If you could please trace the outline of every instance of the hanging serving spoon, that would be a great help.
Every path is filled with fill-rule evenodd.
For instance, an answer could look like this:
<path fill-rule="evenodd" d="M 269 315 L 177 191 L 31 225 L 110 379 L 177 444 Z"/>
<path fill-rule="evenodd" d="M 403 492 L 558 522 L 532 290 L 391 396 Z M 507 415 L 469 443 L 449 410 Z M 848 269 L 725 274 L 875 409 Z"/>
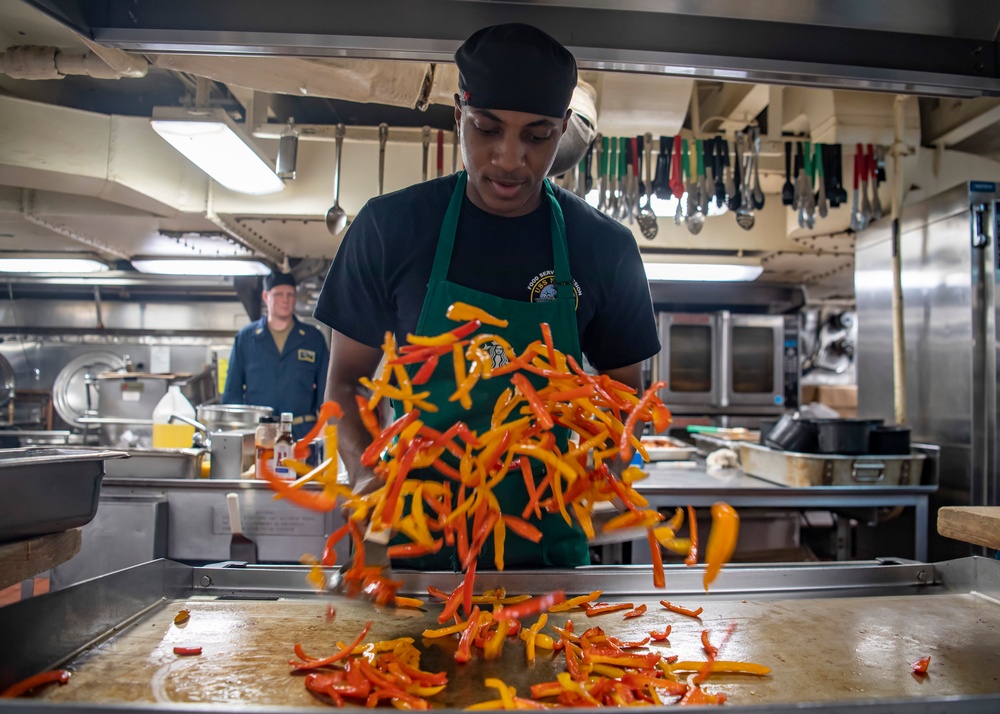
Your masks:
<path fill-rule="evenodd" d="M 689 197 L 688 201 L 689 211 L 687 222 L 688 231 L 697 236 L 703 227 L 705 218 L 704 207 L 707 203 L 705 194 L 703 190 L 705 183 L 703 145 L 702 140 L 696 140 L 694 144 L 695 152 L 695 176 L 689 184 Z"/>
<path fill-rule="evenodd" d="M 654 240 L 658 232 L 657 217 L 651 206 L 651 199 L 653 192 L 653 183 L 651 179 L 652 147 L 652 133 L 647 133 L 644 137 L 644 161 L 645 181 L 643 185 L 645 202 L 641 202 L 637 218 L 638 225 L 643 236 L 649 240 Z"/>
<path fill-rule="evenodd" d="M 850 222 L 850 226 L 854 231 L 859 232 L 863 230 L 865 226 L 864 221 L 864 216 L 859 206 L 859 180 L 861 168 L 861 157 L 860 153 L 856 153 L 854 159 L 854 169 L 853 192 L 852 210 Z"/>
<path fill-rule="evenodd" d="M 883 214 L 883 210 L 879 196 L 878 189 L 878 170 L 875 152 L 872 145 L 868 143 L 867 147 L 868 163 L 870 171 L 870 180 L 872 196 L 872 216 L 874 220 L 882 219 Z"/>
<path fill-rule="evenodd" d="M 428 159 L 429 161 L 429 148 L 431 137 L 431 130 L 429 126 L 424 126 L 422 129 L 422 179 L 425 183 L 428 179 L 429 169 Z"/>
<path fill-rule="evenodd" d="M 384 189 L 384 181 L 385 153 L 389 127 L 387 123 L 380 123 L 378 128 L 379 144 L 379 162 L 378 185 L 378 196 L 383 195 Z"/>
<path fill-rule="evenodd" d="M 793 205 L 795 194 L 795 189 L 791 181 L 791 142 L 785 142 L 784 146 L 785 154 L 785 181 L 782 188 L 782 201 L 783 205 L 789 206 Z"/>
<path fill-rule="evenodd" d="M 341 160 L 343 141 L 345 133 L 345 124 L 337 124 L 335 130 L 335 157 L 334 180 L 334 204 L 327 212 L 325 220 L 327 228 L 331 235 L 337 236 L 347 225 L 347 212 L 339 205 Z"/>
<path fill-rule="evenodd" d="M 743 178 L 742 182 L 743 188 L 740 207 L 736 210 L 736 220 L 739 226 L 745 230 L 751 230 L 755 224 L 750 187 L 753 163 L 752 155 L 744 144 L 745 135 L 737 135 L 738 155 L 742 156 L 744 165 L 741 169 Z"/>
<path fill-rule="evenodd" d="M 752 197 L 753 205 L 756 210 L 760 210 L 764 208 L 765 198 L 760 184 L 759 169 L 760 141 L 760 128 L 755 126 L 751 129 L 752 145 L 753 169 L 753 180 L 754 180 Z"/>
<path fill-rule="evenodd" d="M 608 138 L 598 134 L 595 140 L 595 157 L 598 169 L 598 202 L 597 211 L 604 212 L 606 207 L 605 196 L 605 190 L 607 170 L 607 157 Z"/>
<path fill-rule="evenodd" d="M 863 216 L 862 227 L 866 227 L 869 223 L 872 215 L 871 206 L 868 197 L 868 179 L 869 169 L 866 155 L 863 152 L 862 145 L 859 143 L 856 150 L 857 154 L 860 158 L 861 186 L 861 212 Z"/>
<path fill-rule="evenodd" d="M 818 212 L 821 218 L 827 218 L 828 212 L 825 171 L 823 156 L 825 152 L 823 145 L 815 144 L 815 165 L 818 171 L 818 182 L 819 186 L 817 200 Z"/>

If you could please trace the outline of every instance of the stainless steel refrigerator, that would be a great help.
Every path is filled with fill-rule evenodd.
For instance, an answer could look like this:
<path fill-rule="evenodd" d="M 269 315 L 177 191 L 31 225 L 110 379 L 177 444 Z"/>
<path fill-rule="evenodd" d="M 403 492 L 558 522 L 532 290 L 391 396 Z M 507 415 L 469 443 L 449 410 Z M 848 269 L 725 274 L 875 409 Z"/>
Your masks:
<path fill-rule="evenodd" d="M 914 441 L 940 445 L 940 489 L 932 501 L 931 531 L 936 534 L 936 508 L 948 505 L 998 505 L 997 440 L 998 340 L 997 325 L 998 229 L 1000 194 L 994 182 L 968 182 L 904 210 L 901 225 L 901 260 L 905 336 L 907 415 Z M 892 283 L 891 221 L 885 219 L 861 233 L 857 242 L 855 283 L 859 332 L 857 358 L 859 416 L 893 418 L 892 324 L 891 307 Z M 930 560 L 968 555 L 972 548 L 955 540 L 931 537 Z"/>

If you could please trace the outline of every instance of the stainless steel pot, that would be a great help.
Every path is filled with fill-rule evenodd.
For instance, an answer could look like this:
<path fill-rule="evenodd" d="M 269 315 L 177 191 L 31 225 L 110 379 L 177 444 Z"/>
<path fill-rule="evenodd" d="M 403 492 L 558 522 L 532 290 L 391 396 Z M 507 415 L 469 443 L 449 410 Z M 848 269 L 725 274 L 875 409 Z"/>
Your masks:
<path fill-rule="evenodd" d="M 235 404 L 203 404 L 196 408 L 197 420 L 206 426 L 209 432 L 238 430 L 255 429 L 261 417 L 272 416 L 273 411 L 271 407 L 262 406 Z"/>

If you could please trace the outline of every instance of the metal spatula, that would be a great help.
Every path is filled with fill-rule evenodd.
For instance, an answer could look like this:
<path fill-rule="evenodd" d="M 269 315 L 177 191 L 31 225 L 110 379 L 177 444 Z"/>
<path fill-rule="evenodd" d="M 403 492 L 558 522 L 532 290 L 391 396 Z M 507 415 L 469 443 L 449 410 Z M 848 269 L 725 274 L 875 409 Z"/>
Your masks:
<path fill-rule="evenodd" d="M 230 560 L 256 564 L 258 559 L 256 543 L 244 535 L 242 525 L 240 512 L 239 497 L 237 493 L 228 493 L 226 497 L 232 535 L 230 546 Z"/>
<path fill-rule="evenodd" d="M 391 535 L 390 530 L 373 531 L 370 523 L 363 540 L 365 567 L 381 567 L 383 578 L 391 578 L 390 560 L 387 553 L 388 545 Z M 327 592 L 336 595 L 355 595 L 364 599 L 371 600 L 375 599 L 372 593 L 351 593 L 343 575 L 352 568 L 358 555 L 356 550 L 348 562 L 329 577 L 327 584 Z"/>

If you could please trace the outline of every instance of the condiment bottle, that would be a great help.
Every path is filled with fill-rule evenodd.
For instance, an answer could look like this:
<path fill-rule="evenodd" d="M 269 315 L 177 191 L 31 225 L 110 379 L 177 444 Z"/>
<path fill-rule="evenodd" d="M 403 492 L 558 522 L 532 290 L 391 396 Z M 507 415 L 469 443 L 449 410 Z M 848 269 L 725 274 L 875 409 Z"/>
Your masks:
<path fill-rule="evenodd" d="M 257 478 L 262 478 L 262 467 L 265 462 L 273 472 L 275 463 L 273 451 L 279 430 L 277 420 L 270 416 L 260 417 L 255 434 L 255 473 Z M 264 459 L 266 453 L 268 458 Z"/>
<path fill-rule="evenodd" d="M 292 435 L 292 425 L 293 415 L 289 412 L 282 412 L 280 418 L 280 429 L 274 444 L 274 472 L 280 478 L 291 480 L 294 478 L 294 471 L 283 465 L 283 460 L 293 458 L 294 439 Z"/>

